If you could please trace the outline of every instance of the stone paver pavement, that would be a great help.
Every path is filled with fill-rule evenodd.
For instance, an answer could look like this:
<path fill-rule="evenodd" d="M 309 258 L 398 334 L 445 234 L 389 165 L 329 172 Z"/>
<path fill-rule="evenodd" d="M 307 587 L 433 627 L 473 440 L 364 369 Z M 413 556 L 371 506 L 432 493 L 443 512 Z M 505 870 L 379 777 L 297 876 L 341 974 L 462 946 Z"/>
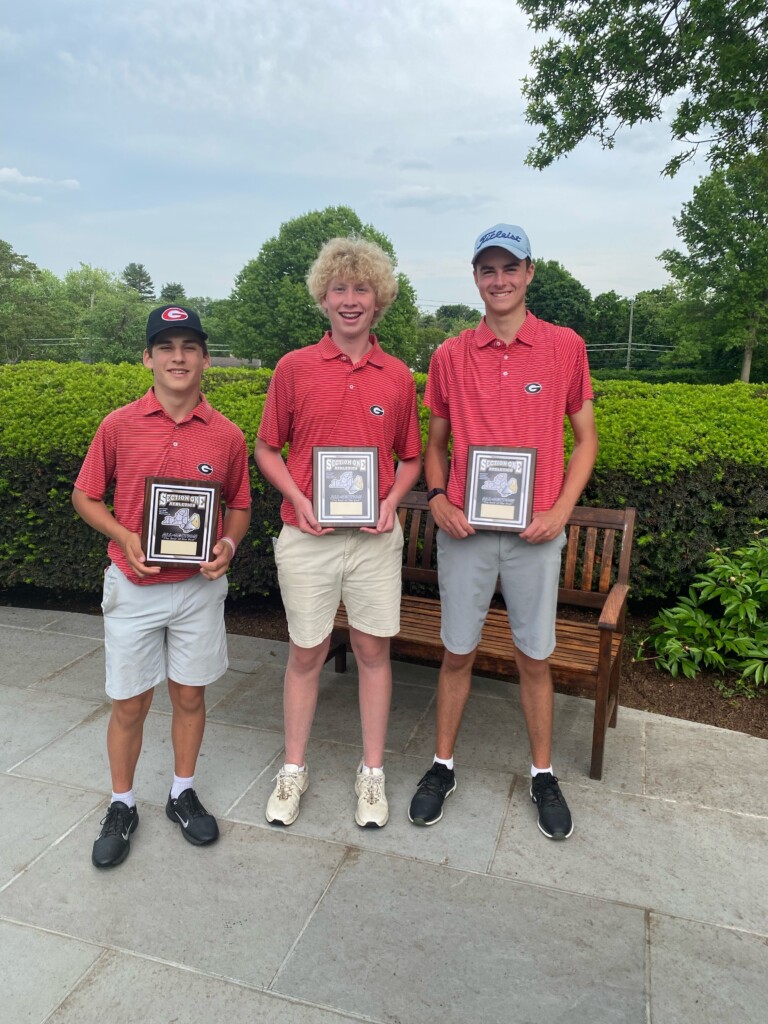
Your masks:
<path fill-rule="evenodd" d="M 136 786 L 142 820 L 124 865 L 101 873 L 90 864 L 90 850 L 110 793 L 104 735 L 109 709 L 103 690 L 101 622 L 94 616 L 0 607 L 0 1017 L 5 1024 L 95 1024 L 114 1019 L 154 1024 L 273 1024 L 498 1024 L 764 1024 L 768 989 L 768 740 L 623 709 L 607 741 L 604 780 L 588 779 L 592 705 L 576 697 L 556 696 L 556 767 L 577 825 L 568 843 L 550 843 L 539 834 L 528 792 L 526 741 L 516 686 L 497 680 L 477 679 L 456 753 L 458 786 L 438 826 L 418 830 L 407 821 L 407 804 L 432 755 L 435 670 L 396 662 L 392 718 L 385 766 L 391 819 L 385 830 L 358 829 L 354 822 L 354 775 L 360 753 L 355 663 L 344 677 L 326 669 L 308 760 L 311 780 L 298 821 L 289 829 L 272 828 L 263 812 L 282 753 L 281 685 L 287 647 L 277 642 L 231 636 L 229 673 L 208 691 L 209 722 L 195 785 L 221 824 L 221 842 L 202 850 L 185 843 L 163 813 L 172 768 L 168 695 L 158 692 L 149 716 Z"/>

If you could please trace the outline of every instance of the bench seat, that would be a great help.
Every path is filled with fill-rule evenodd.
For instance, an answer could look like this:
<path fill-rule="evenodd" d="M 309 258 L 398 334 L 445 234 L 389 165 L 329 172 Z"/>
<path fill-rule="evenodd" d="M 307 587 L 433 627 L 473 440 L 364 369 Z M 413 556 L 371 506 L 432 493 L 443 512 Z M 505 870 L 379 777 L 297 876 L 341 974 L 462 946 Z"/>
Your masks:
<path fill-rule="evenodd" d="M 628 581 L 635 514 L 634 508 L 618 510 L 577 507 L 568 523 L 556 622 L 556 646 L 549 663 L 556 689 L 589 695 L 595 702 L 590 778 L 601 779 L 606 728 L 617 724 L 623 636 L 629 586 Z M 392 657 L 440 664 L 444 650 L 440 638 L 440 611 L 434 550 L 436 529 L 423 492 L 409 492 L 397 510 L 405 537 L 400 631 L 391 641 Z M 474 664 L 474 670 L 503 678 L 516 677 L 515 650 L 505 608 L 494 606 L 489 610 Z M 350 630 L 343 603 L 335 618 L 328 659 L 334 657 L 336 671 L 345 672 Z M 424 595 L 424 589 L 431 590 L 434 596 Z"/>

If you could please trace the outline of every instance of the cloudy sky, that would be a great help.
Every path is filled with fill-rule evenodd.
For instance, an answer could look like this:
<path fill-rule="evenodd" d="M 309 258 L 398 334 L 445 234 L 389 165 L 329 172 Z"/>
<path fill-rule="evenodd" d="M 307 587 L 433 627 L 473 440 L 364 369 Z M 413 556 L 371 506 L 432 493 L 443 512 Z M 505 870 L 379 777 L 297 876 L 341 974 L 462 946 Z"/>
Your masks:
<path fill-rule="evenodd" d="M 623 135 L 612 153 L 590 143 L 543 173 L 522 165 L 537 132 L 524 122 L 520 85 L 535 38 L 511 0 L 183 0 L 66 0 L 25 0 L 5 5 L 0 20 L 0 237 L 40 265 L 60 274 L 82 262 L 119 272 L 130 261 L 145 263 L 158 290 L 167 281 L 182 281 L 189 295 L 227 296 L 240 269 L 289 218 L 330 205 L 345 204 L 389 236 L 425 310 L 446 302 L 475 302 L 469 264 L 475 235 L 499 220 L 522 224 L 530 235 L 535 257 L 558 260 L 595 294 L 612 289 L 627 297 L 667 280 L 656 255 L 677 241 L 672 222 L 705 168 L 701 162 L 670 181 L 658 173 L 672 152 L 665 126 L 641 127 Z"/>

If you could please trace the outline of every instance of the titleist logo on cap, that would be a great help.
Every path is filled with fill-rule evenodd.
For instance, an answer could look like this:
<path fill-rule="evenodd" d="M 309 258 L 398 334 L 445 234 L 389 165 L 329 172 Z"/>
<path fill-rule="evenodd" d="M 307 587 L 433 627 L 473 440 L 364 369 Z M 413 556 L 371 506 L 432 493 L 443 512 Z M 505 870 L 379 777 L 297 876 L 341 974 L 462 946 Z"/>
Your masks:
<path fill-rule="evenodd" d="M 511 232 L 499 231 L 500 230 L 495 231 L 491 230 L 479 238 L 476 244 L 476 249 L 483 245 L 488 241 L 495 238 L 503 238 L 513 240 L 520 243 L 522 240 L 521 236 Z"/>

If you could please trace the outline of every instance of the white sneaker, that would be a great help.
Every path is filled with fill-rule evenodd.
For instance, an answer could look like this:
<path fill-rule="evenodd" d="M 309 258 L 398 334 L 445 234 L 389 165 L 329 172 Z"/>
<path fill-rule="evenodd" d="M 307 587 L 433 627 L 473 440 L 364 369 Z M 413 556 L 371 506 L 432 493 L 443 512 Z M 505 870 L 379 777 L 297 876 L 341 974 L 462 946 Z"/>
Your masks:
<path fill-rule="evenodd" d="M 266 818 L 268 822 L 287 826 L 292 824 L 298 817 L 301 797 L 308 787 L 308 773 L 306 769 L 298 771 L 288 771 L 284 765 L 275 777 L 277 784 L 268 802 L 266 810 Z"/>
<path fill-rule="evenodd" d="M 387 823 L 389 815 L 388 804 L 385 793 L 385 775 L 382 769 L 376 768 L 363 770 L 362 764 L 356 774 L 355 791 L 358 797 L 355 821 L 360 827 L 382 827 Z"/>

